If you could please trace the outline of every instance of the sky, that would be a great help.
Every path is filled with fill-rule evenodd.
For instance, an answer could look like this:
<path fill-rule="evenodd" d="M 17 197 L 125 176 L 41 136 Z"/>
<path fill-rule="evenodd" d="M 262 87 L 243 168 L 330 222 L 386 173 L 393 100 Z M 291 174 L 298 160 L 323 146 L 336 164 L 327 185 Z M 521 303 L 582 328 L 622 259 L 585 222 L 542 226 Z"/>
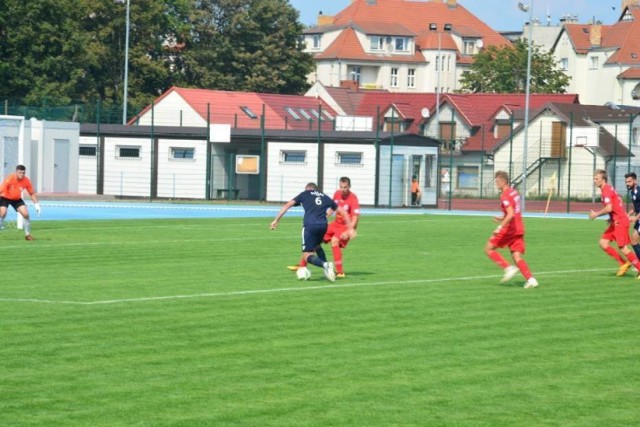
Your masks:
<path fill-rule="evenodd" d="M 539 18 L 543 24 L 547 24 L 547 10 L 550 14 L 552 25 L 557 24 L 563 15 L 577 15 L 579 23 L 587 23 L 592 21 L 594 17 L 604 24 L 612 24 L 617 21 L 621 13 L 622 0 L 529 0 L 522 3 L 533 4 L 533 16 Z M 528 21 L 529 14 L 520 11 L 517 6 L 520 0 L 458 0 L 458 4 L 464 7 L 495 30 L 500 31 L 515 31 L 522 30 L 524 23 Z M 349 5 L 352 0 L 289 0 L 291 5 L 300 12 L 300 20 L 302 24 L 311 25 L 316 23 L 318 12 L 322 11 L 324 15 L 334 15 Z"/>

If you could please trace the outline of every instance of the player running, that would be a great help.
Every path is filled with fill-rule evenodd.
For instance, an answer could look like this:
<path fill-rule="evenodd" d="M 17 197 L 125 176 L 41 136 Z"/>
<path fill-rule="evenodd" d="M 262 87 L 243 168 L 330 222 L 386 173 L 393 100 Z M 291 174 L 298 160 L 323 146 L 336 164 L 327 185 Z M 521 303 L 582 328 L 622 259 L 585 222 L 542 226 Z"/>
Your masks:
<path fill-rule="evenodd" d="M 618 262 L 620 266 L 616 275 L 623 276 L 632 264 L 640 274 L 640 263 L 637 256 L 629 247 L 630 242 L 629 229 L 629 218 L 625 212 L 622 200 L 614 188 L 608 182 L 608 176 L 606 171 L 598 169 L 595 172 L 593 177 L 594 185 L 601 190 L 601 200 L 604 207 L 598 211 L 591 210 L 588 218 L 592 220 L 598 217 L 609 214 L 608 227 L 602 235 L 599 244 L 603 251 Z M 629 262 L 625 262 L 617 250 L 610 246 L 610 242 L 615 242 L 619 249 Z"/>
<path fill-rule="evenodd" d="M 637 175 L 632 172 L 625 174 L 625 183 L 630 195 L 633 204 L 633 208 L 629 210 L 628 214 L 630 222 L 633 222 L 633 225 L 630 238 L 632 247 L 636 255 L 640 260 L 640 188 L 637 181 Z"/>
<path fill-rule="evenodd" d="M 504 283 L 510 280 L 520 271 L 526 280 L 525 289 L 538 287 L 538 282 L 533 276 L 527 264 L 523 258 L 525 252 L 524 227 L 521 214 L 520 197 L 517 191 L 509 186 L 509 175 L 503 171 L 497 171 L 495 175 L 495 182 L 497 189 L 501 192 L 500 199 L 503 216 L 494 218 L 499 224 L 485 245 L 485 252 L 490 259 L 504 270 L 504 274 L 500 282 Z M 516 266 L 511 265 L 496 249 L 508 247 Z"/>
<path fill-rule="evenodd" d="M 28 209 L 22 197 L 22 193 L 26 190 L 34 204 L 35 209 L 37 214 L 40 215 L 41 209 L 36 194 L 33 189 L 30 179 L 25 174 L 27 169 L 22 165 L 17 165 L 14 173 L 9 175 L 0 185 L 0 229 L 4 229 L 4 221 L 8 210 L 8 206 L 12 206 L 24 219 L 24 224 L 23 228 L 26 240 L 34 240 L 31 234 L 31 224 Z"/>
<path fill-rule="evenodd" d="M 346 235 L 352 237 L 355 233 L 348 213 L 333 200 L 329 197 L 321 192 L 315 183 L 308 183 L 302 192 L 289 202 L 285 203 L 270 226 L 272 230 L 276 229 L 279 222 L 282 217 L 291 207 L 302 205 L 304 212 L 302 235 L 302 245 L 303 259 L 307 262 L 322 268 L 325 276 L 329 280 L 333 282 L 336 278 L 333 263 L 325 261 L 313 253 L 321 244 L 328 227 L 327 216 L 327 211 L 330 209 L 335 211 L 344 217 L 346 225 Z"/>

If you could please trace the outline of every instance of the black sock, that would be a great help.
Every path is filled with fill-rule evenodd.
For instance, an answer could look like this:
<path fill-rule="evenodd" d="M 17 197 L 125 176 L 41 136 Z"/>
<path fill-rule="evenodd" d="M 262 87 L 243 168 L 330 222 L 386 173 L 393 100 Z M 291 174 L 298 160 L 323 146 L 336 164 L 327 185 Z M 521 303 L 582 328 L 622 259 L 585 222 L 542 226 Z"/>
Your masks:
<path fill-rule="evenodd" d="M 307 262 L 319 267 L 322 268 L 324 267 L 324 262 L 326 261 L 322 261 L 318 256 L 314 255 L 310 255 L 307 259 Z"/>
<path fill-rule="evenodd" d="M 640 259 L 640 244 L 634 244 L 636 245 L 632 245 L 632 247 L 637 257 Z"/>
<path fill-rule="evenodd" d="M 325 252 L 321 246 L 319 246 L 315 251 L 318 257 L 324 262 L 328 261 L 327 260 Z"/>

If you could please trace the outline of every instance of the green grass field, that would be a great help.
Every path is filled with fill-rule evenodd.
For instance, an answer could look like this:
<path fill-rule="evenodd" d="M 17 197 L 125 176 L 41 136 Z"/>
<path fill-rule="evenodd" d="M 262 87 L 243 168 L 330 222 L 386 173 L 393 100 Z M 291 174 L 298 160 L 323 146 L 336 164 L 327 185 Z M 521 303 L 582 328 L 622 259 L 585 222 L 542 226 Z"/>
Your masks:
<path fill-rule="evenodd" d="M 285 217 L 276 232 L 268 229 L 271 218 L 242 219 L 34 222 L 35 242 L 25 242 L 19 230 L 0 231 L 0 314 L 0 425 L 183 425 L 321 426 L 423 425 L 593 425 L 637 425 L 640 421 L 640 305 L 640 284 L 630 271 L 623 279 L 613 276 L 618 266 L 598 248 L 597 241 L 606 224 L 602 221 L 538 218 L 527 219 L 527 259 L 541 287 L 524 291 L 520 275 L 507 285 L 497 284 L 502 272 L 484 256 L 483 246 L 494 225 L 489 217 L 422 215 L 363 216 L 358 237 L 345 252 L 346 277 L 331 285 L 314 266 L 311 281 L 299 281 L 284 266 L 298 262 L 301 218 Z"/>

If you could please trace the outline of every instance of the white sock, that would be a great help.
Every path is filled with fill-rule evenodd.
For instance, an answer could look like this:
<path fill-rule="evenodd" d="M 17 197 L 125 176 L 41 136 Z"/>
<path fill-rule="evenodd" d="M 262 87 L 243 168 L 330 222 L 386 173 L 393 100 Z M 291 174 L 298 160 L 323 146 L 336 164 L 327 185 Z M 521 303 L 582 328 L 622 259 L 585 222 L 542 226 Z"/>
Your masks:
<path fill-rule="evenodd" d="M 25 235 L 30 235 L 30 220 L 28 219 L 24 219 L 23 230 L 24 228 Z"/>

